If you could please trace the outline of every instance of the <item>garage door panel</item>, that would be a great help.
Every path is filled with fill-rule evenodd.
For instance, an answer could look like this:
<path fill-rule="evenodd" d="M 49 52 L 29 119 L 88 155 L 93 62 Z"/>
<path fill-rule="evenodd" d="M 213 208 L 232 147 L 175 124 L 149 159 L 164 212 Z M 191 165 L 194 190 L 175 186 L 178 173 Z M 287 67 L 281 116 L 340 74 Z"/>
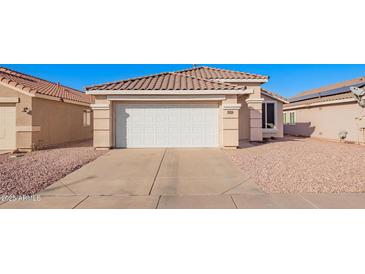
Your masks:
<path fill-rule="evenodd" d="M 116 143 L 117 147 L 217 147 L 219 142 L 218 113 L 218 105 L 214 104 L 204 105 L 172 104 L 151 104 L 125 105 L 119 104 L 116 108 Z"/>

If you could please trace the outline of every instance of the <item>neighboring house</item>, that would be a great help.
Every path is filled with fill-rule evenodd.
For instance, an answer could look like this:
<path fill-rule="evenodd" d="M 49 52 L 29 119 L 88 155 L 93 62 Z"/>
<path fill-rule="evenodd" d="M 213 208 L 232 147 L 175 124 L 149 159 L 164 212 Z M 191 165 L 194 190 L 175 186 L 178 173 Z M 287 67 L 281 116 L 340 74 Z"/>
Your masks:
<path fill-rule="evenodd" d="M 0 67 L 0 150 L 19 150 L 28 151 L 32 150 L 69 142 L 90 139 L 92 138 L 91 111 L 90 104 L 94 102 L 92 97 L 77 90 L 21 73 L 6 68 Z"/>
<path fill-rule="evenodd" d="M 359 105 L 357 99 L 351 92 L 350 87 L 365 87 L 365 77 L 358 78 L 314 89 L 299 94 L 293 98 L 289 99 L 290 103 L 284 106 L 285 134 L 297 136 L 315 137 L 333 140 L 341 140 L 358 143 L 365 143 L 365 109 Z"/>
<path fill-rule="evenodd" d="M 259 75 L 207 67 L 200 67 L 181 71 L 164 73 L 87 87 L 87 93 L 95 96 L 95 103 L 92 107 L 94 115 L 94 146 L 99 149 L 119 148 L 162 147 L 213 147 L 238 148 L 240 139 L 247 139 L 253 141 L 261 141 L 265 138 L 274 137 L 283 137 L 282 106 L 286 101 L 281 97 L 262 89 L 261 85 L 268 81 L 268 77 Z"/>

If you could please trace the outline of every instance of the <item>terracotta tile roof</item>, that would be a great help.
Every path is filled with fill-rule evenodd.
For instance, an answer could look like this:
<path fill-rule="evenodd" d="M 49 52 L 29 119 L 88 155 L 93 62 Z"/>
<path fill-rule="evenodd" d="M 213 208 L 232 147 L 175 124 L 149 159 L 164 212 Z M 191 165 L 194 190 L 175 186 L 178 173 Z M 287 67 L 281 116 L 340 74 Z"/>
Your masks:
<path fill-rule="evenodd" d="M 200 67 L 178 71 L 178 73 L 180 73 L 198 78 L 213 80 L 221 79 L 224 80 L 244 80 L 250 79 L 261 80 L 259 79 L 267 80 L 269 76 L 265 76 L 256 74 L 252 74 L 244 72 L 235 71 L 215 68 L 203 66 L 201 67 Z"/>
<path fill-rule="evenodd" d="M 240 87 L 235 85 L 193 77 L 181 73 L 170 72 L 166 73 L 163 73 L 147 76 L 135 78 L 114 82 L 97 85 L 86 87 L 86 90 L 155 90 L 241 90 L 246 88 L 244 87 Z"/>
<path fill-rule="evenodd" d="M 308 95 L 316 94 L 320 94 L 322 92 L 344 87 L 358 84 L 364 82 L 365 82 L 365 76 L 361 77 L 337 83 L 321 87 L 302 92 L 293 97 L 289 98 L 290 101 L 295 101 L 296 99 L 297 98 Z"/>
<path fill-rule="evenodd" d="M 51 96 L 72 101 L 82 103 L 90 104 L 94 101 L 93 97 L 75 89 L 70 88 L 59 84 L 51 82 L 32 76 L 18 72 L 0 66 L 0 82 L 8 84 L 31 94 L 39 94 Z"/>
<path fill-rule="evenodd" d="M 293 102 L 288 104 L 285 104 L 284 106 L 284 110 L 290 107 L 301 106 L 305 107 L 306 105 L 310 105 L 310 104 L 327 102 L 334 101 L 334 102 L 340 100 L 353 98 L 355 101 L 355 99 L 352 93 L 350 92 L 345 92 L 347 93 L 343 93 L 329 96 L 315 98 L 302 101 Z"/>
<path fill-rule="evenodd" d="M 261 92 L 262 94 L 273 98 L 283 102 L 284 103 L 288 103 L 288 100 L 284 97 L 281 96 L 276 93 L 269 91 L 265 89 L 261 88 Z"/>

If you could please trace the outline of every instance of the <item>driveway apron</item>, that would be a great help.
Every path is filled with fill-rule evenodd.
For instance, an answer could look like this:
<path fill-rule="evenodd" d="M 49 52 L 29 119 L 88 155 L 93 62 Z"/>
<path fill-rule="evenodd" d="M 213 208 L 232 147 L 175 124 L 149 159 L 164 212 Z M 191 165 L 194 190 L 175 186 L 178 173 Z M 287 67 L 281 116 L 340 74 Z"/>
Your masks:
<path fill-rule="evenodd" d="M 223 151 L 219 149 L 168 149 L 162 163 L 151 193 L 153 195 L 204 195 L 221 194 L 227 190 L 234 187 L 242 182 L 242 176 L 230 161 Z"/>
<path fill-rule="evenodd" d="M 148 195 L 161 162 L 164 153 L 164 149 L 126 149 L 124 150 L 113 150 L 95 160 L 87 165 L 63 178 L 59 181 L 71 191 L 76 194 L 89 195 Z M 47 194 L 51 195 L 52 191 Z"/>

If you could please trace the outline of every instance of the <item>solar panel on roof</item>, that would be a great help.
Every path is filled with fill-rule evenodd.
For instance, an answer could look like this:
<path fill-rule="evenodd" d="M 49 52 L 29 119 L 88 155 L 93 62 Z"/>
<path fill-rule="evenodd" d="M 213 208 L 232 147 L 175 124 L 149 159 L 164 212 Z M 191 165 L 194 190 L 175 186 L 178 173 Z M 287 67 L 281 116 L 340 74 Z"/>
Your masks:
<path fill-rule="evenodd" d="M 306 100 L 310 99 L 319 98 L 327 96 L 335 95 L 347 92 L 351 92 L 350 87 L 360 87 L 365 85 L 365 82 L 361 82 L 361 83 L 351 85 L 339 88 L 333 89 L 318 93 L 306 95 L 298 97 L 292 98 L 294 99 L 289 99 L 290 104 L 291 103 Z"/>

